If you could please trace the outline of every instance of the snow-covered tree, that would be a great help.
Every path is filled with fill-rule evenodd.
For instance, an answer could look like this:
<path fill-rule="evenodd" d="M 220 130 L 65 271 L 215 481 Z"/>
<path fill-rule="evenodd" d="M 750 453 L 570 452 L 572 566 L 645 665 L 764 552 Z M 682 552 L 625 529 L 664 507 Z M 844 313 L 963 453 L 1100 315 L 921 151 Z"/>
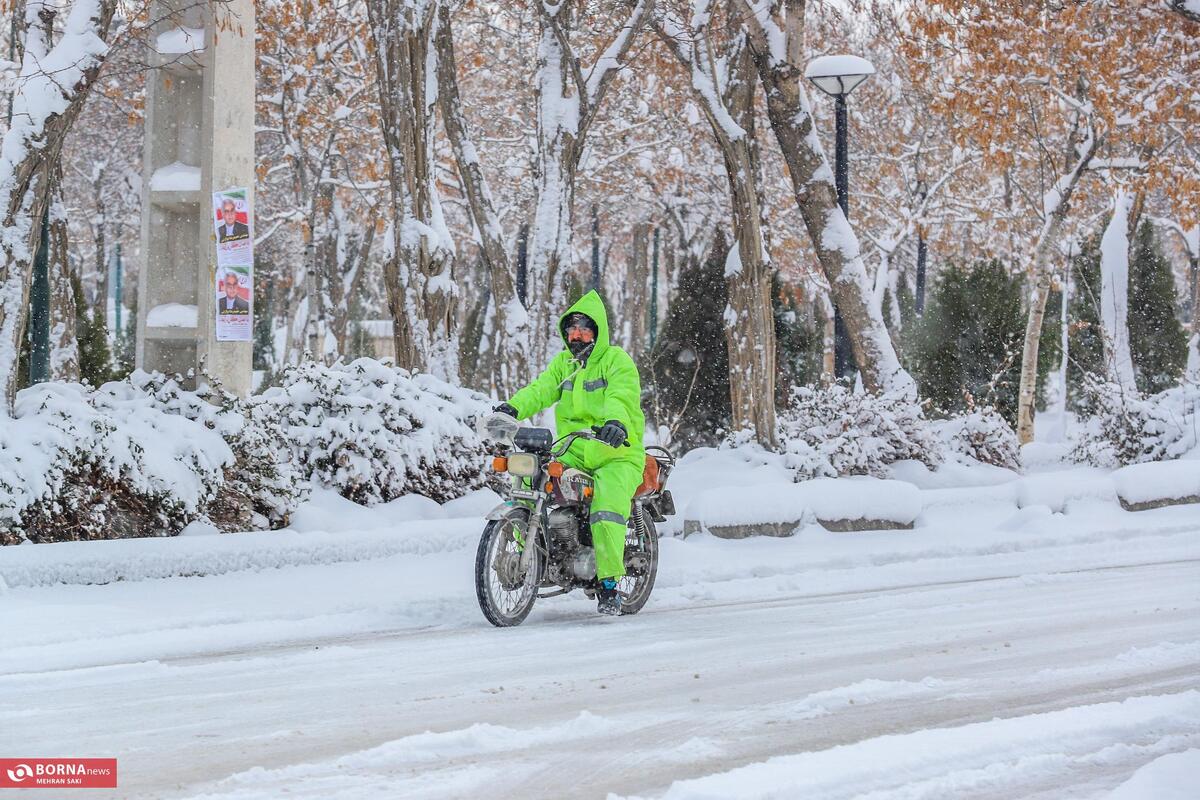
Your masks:
<path fill-rule="evenodd" d="M 12 120 L 0 146 L 0 290 L 0 379 L 8 406 L 15 389 L 18 353 L 25 328 L 34 257 L 42 234 L 42 220 L 54 198 L 55 180 L 65 139 L 98 79 L 110 45 L 110 32 L 118 0 L 76 0 L 66 8 L 60 34 L 56 35 L 55 18 L 63 11 L 47 0 L 27 0 L 25 7 L 25 37 L 19 76 L 15 83 L 12 101 Z"/>

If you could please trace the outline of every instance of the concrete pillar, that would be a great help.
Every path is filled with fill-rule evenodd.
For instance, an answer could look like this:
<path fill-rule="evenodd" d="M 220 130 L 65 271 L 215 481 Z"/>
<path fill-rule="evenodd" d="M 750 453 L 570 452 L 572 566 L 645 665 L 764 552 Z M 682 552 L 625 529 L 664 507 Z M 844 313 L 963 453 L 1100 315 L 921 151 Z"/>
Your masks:
<path fill-rule="evenodd" d="M 254 213 L 255 160 L 254 139 L 255 107 L 255 8 L 253 0 L 226 0 L 217 13 L 227 15 L 228 24 L 213 37 L 213 20 L 209 18 L 209 40 L 213 42 L 204 72 L 201 180 L 207 199 L 212 192 L 235 187 L 247 187 L 251 220 Z M 205 203 L 206 223 L 200 231 L 200 250 L 203 254 L 197 276 L 201 288 L 198 321 L 198 355 L 204 361 L 207 373 L 220 380 L 226 389 L 242 397 L 251 392 L 253 342 L 216 341 L 214 327 L 215 306 L 216 242 L 211 205 Z"/>
<path fill-rule="evenodd" d="M 230 0 L 219 4 L 197 3 L 192 0 L 156 0 L 151 15 L 157 22 L 150 41 L 155 51 L 147 88 L 141 242 L 142 262 L 138 291 L 137 366 L 142 369 L 184 374 L 201 365 L 227 389 L 243 397 L 250 393 L 252 342 L 216 342 L 214 327 L 216 250 L 211 192 L 239 186 L 249 188 L 252 213 L 254 184 L 255 16 L 253 0 Z"/>

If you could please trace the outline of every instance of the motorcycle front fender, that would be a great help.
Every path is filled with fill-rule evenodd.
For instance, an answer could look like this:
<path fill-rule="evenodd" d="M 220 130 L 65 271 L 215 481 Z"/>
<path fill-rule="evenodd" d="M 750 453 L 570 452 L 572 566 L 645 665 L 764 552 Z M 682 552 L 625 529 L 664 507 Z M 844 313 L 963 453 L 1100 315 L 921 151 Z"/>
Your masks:
<path fill-rule="evenodd" d="M 500 504 L 494 508 L 486 515 L 485 519 L 489 521 L 493 521 L 501 519 L 510 511 L 516 507 L 511 501 L 507 501 Z"/>

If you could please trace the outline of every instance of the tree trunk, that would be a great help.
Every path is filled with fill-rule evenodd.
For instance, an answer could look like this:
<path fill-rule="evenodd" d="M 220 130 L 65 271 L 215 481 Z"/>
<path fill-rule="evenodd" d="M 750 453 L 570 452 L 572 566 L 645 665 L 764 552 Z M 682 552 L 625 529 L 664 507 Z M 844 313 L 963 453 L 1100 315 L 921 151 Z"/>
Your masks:
<path fill-rule="evenodd" d="M 668 15 L 659 20 L 658 35 L 690 73 L 693 96 L 707 118 L 723 157 L 729 190 L 736 247 L 731 248 L 724 268 L 729 301 L 724 313 L 724 331 L 728 348 L 733 429 L 753 431 L 758 442 L 770 450 L 776 447 L 776 409 L 775 405 L 776 357 L 774 321 L 770 299 L 771 267 L 767 251 L 761 189 L 761 168 L 755 128 L 755 71 L 752 56 L 741 37 L 732 35 L 730 49 L 719 57 L 727 73 L 724 85 L 706 15 L 694 15 L 687 25 Z M 740 25 L 736 0 L 730 0 L 729 24 Z"/>
<path fill-rule="evenodd" d="M 337 248 L 335 262 L 337 268 L 330 282 L 330 326 L 338 354 L 348 353 L 348 340 L 350 325 L 351 299 L 358 296 L 366 270 L 376 230 L 374 219 L 370 217 L 359 234 L 347 235 L 343 229 L 338 236 L 342 241 Z M 339 215 L 339 229 L 348 223 Z"/>
<path fill-rule="evenodd" d="M 434 179 L 433 126 L 436 96 L 428 96 L 427 89 L 436 85 L 426 79 L 437 74 L 435 40 L 438 24 L 438 2 L 431 2 L 418 9 L 403 0 L 369 0 L 367 8 L 375 44 L 376 69 L 380 95 L 380 124 L 387 151 L 392 204 L 391 252 L 385 262 L 384 277 L 394 329 L 397 365 L 410 370 L 428 371 L 448 379 L 457 378 L 456 318 L 457 290 L 451 271 L 455 247 L 444 222 Z"/>
<path fill-rule="evenodd" d="M 553 330 L 553 321 L 564 309 L 564 298 L 560 285 L 560 269 L 570 260 L 573 223 L 575 179 L 582 148 L 580 124 L 578 86 L 572 87 L 570 70 L 573 54 L 567 51 L 571 9 L 565 2 L 552 14 L 539 5 L 541 29 L 536 80 L 538 160 L 536 198 L 530 236 L 527 275 L 528 307 L 532 318 L 530 350 L 535 364 L 544 363 L 557 338 Z"/>
<path fill-rule="evenodd" d="M 761 170 L 755 122 L 755 75 L 750 52 L 743 46 L 730 61 L 727 102 L 732 118 L 746 133 L 740 139 L 721 142 L 730 192 L 736 245 L 725 267 L 728 303 L 724 318 L 729 357 L 732 421 L 735 428 L 753 430 L 758 442 L 768 449 L 776 448 L 776 348 L 774 319 L 771 301 L 771 265 L 767 254 L 761 185 Z"/>
<path fill-rule="evenodd" d="M 95 43 L 106 41 L 117 0 L 99 0 L 96 4 L 72 3 L 61 41 L 52 47 L 49 35 L 56 10 L 38 2 L 27 6 L 27 31 L 21 75 L 13 99 L 13 123 L 4 135 L 0 168 L 0 213 L 4 214 L 0 223 L 0 381 L 6 398 L 2 408 L 6 414 L 15 393 L 18 355 L 26 324 L 33 259 L 41 233 L 41 219 L 51 199 L 49 183 L 45 179 L 49 165 L 59 165 L 64 141 L 100 73 L 105 51 Z M 65 96 L 62 112 L 45 114 L 42 98 L 55 90 Z M 49 75 L 41 69 L 43 63 L 66 64 Z"/>
<path fill-rule="evenodd" d="M 838 203 L 831 169 L 815 133 L 815 124 L 805 91 L 800 83 L 804 16 L 804 0 L 786 0 L 787 14 L 783 24 L 767 15 L 760 4 L 742 0 L 751 49 L 766 94 L 768 115 L 790 175 L 798 207 L 831 290 L 832 298 L 843 318 L 865 387 L 872 392 L 899 391 L 915 397 L 915 382 L 901 366 L 881 314 L 870 300 L 871 289 L 856 237 Z"/>
<path fill-rule="evenodd" d="M 1189 246 L 1190 266 L 1190 280 L 1192 304 L 1191 315 L 1191 333 L 1186 374 L 1189 380 L 1200 383 L 1200 226 L 1194 226 L 1187 235 L 1191 237 Z"/>
<path fill-rule="evenodd" d="M 93 178 L 94 227 L 95 249 L 94 259 L 96 274 L 97 302 L 102 310 L 102 318 L 107 329 L 107 299 L 110 288 L 107 249 L 107 213 L 103 195 L 103 182 L 105 175 L 105 167 L 99 166 Z"/>
<path fill-rule="evenodd" d="M 483 339 L 489 346 L 486 361 L 493 365 L 490 376 L 492 387 L 502 398 L 519 389 L 531 374 L 527 349 L 530 332 L 528 316 L 517 295 L 515 282 L 497 212 L 465 118 L 457 78 L 457 69 L 450 9 L 443 4 L 438 10 L 439 22 L 436 36 L 438 97 L 444 127 L 453 152 L 473 223 L 479 233 L 481 256 L 489 277 L 493 302 L 491 312 L 495 317 L 490 336 Z"/>
<path fill-rule="evenodd" d="M 1118 191 L 1114 196 L 1112 217 L 1101 240 L 1101 317 L 1104 336 L 1105 361 L 1108 378 L 1129 392 L 1136 392 L 1136 387 L 1127 320 L 1130 255 L 1130 207 L 1128 195 L 1123 191 Z"/>
<path fill-rule="evenodd" d="M 80 378 L 80 360 L 77 333 L 77 311 L 72 283 L 72 273 L 69 261 L 69 238 L 66 208 L 62 202 L 61 175 L 57 175 L 55 181 L 56 188 L 53 193 L 57 200 L 51 210 L 49 238 L 50 250 L 48 263 L 51 292 L 50 322 L 51 326 L 50 349 L 50 375 L 52 380 L 58 381 L 77 382 Z"/>
<path fill-rule="evenodd" d="M 835 317 L 831 300 L 827 294 L 823 293 L 819 300 L 822 323 L 822 365 L 821 382 L 823 386 L 831 386 L 836 379 L 836 340 Z"/>
<path fill-rule="evenodd" d="M 637 360 L 649 349 L 648 333 L 650 250 L 650 241 L 652 226 L 648 223 L 639 223 L 634 226 L 632 248 L 626 272 L 626 288 L 624 306 L 622 310 L 629 320 L 629 340 L 625 349 Z"/>
<path fill-rule="evenodd" d="M 1071 171 L 1058 180 L 1052 192 L 1053 199 L 1047 202 L 1048 213 L 1036 244 L 1030 270 L 1035 282 L 1024 338 L 1018 399 L 1018 417 L 1017 434 L 1021 445 L 1033 441 L 1040 338 L 1052 280 L 1050 262 L 1067 215 L 1070 199 L 1082 175 L 1100 145 L 1100 139 L 1089 127 L 1087 140 L 1077 152 L 1078 157 Z"/>

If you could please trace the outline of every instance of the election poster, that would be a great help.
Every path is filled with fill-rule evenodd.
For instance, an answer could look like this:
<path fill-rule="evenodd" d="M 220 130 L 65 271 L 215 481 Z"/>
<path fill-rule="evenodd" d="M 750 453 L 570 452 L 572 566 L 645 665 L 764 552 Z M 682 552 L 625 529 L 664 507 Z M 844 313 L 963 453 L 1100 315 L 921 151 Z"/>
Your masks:
<path fill-rule="evenodd" d="M 253 224 L 248 201 L 248 188 L 233 188 L 213 193 L 213 205 L 217 261 L 215 273 L 215 332 L 217 341 L 251 341 L 253 329 Z"/>

